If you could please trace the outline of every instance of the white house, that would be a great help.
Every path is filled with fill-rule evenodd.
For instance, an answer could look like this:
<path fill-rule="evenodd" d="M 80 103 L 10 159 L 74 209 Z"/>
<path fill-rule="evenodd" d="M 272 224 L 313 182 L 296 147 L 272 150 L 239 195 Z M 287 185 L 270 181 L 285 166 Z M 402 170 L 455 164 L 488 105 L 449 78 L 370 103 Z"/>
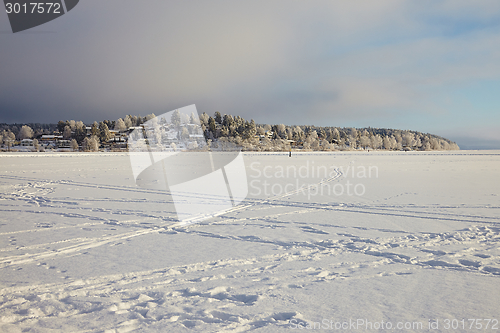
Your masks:
<path fill-rule="evenodd" d="M 30 147 L 34 146 L 33 145 L 33 140 L 31 139 L 25 139 L 21 140 L 21 146 Z"/>

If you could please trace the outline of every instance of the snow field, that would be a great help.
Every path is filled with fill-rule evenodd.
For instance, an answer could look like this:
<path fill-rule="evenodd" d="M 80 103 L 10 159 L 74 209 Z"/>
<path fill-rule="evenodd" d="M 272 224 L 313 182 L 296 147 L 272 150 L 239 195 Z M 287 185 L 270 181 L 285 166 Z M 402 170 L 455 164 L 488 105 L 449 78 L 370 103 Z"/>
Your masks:
<path fill-rule="evenodd" d="M 482 318 L 499 320 L 500 236 L 499 173 L 500 152 L 455 151 L 423 153 L 382 152 L 309 153 L 295 154 L 290 158 L 285 154 L 248 153 L 244 155 L 249 182 L 254 181 L 255 188 L 241 205 L 222 215 L 184 227 L 178 225 L 171 196 L 161 189 L 137 187 L 134 183 L 127 154 L 1 154 L 0 161 L 0 330 L 8 332 L 34 331 L 109 332 L 149 331 L 191 332 L 242 331 L 275 332 L 295 330 L 292 322 L 302 326 L 324 320 L 341 321 L 363 319 L 374 322 L 421 322 L 425 331 L 430 320 Z M 313 167 L 325 166 L 331 173 L 299 176 L 275 174 L 283 168 Z M 336 195 L 321 188 L 346 186 L 348 181 L 365 186 L 364 195 Z M 277 188 L 289 190 L 265 195 L 263 185 L 265 181 Z M 367 178 L 356 172 L 375 165 L 379 172 Z"/>

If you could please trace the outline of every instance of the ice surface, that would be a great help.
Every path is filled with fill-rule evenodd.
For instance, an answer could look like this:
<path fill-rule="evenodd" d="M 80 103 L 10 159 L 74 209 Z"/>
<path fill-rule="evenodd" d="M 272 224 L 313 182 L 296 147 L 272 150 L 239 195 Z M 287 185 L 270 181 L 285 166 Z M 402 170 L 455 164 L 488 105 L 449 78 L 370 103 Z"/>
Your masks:
<path fill-rule="evenodd" d="M 500 151 L 408 152 L 372 152 L 362 152 L 283 154 L 245 153 L 243 157 L 247 170 L 249 195 L 240 205 L 221 215 L 184 227 L 179 225 L 172 197 L 160 186 L 140 187 L 136 184 L 127 154 L 95 153 L 0 154 L 0 330 L 8 332 L 34 331 L 39 332 L 127 332 L 131 331 L 172 332 L 273 332 L 288 331 L 326 320 L 330 323 L 356 321 L 403 323 L 421 322 L 423 326 L 403 331 L 428 331 L 429 322 L 439 321 L 439 331 L 444 331 L 445 320 L 492 319 L 500 320 Z M 349 183 L 363 193 L 337 195 Z M 356 331 L 371 331 L 363 326 Z"/>

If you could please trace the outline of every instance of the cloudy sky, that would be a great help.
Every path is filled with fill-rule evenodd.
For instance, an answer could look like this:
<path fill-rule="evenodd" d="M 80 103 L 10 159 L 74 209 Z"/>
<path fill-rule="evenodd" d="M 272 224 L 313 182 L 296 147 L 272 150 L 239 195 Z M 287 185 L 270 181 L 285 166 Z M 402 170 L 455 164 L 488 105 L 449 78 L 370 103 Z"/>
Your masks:
<path fill-rule="evenodd" d="M 0 12 L 0 122 L 36 122 L 53 123 L 59 120 L 74 119 L 86 122 L 123 117 L 127 114 L 160 114 L 182 106 L 196 104 L 199 112 L 233 114 L 262 123 L 307 124 L 329 126 L 399 128 L 433 133 L 455 140 L 463 148 L 500 148 L 500 1 L 438 0 L 321 1 L 315 0 L 249 1 L 82 0 L 72 11 L 53 21 L 25 32 L 12 34 L 6 12 Z"/>

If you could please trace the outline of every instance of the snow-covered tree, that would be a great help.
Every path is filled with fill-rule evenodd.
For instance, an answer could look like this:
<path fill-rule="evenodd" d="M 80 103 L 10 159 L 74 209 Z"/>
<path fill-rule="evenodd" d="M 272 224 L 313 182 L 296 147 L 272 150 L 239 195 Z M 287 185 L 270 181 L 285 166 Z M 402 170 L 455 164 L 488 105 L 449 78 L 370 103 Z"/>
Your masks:
<path fill-rule="evenodd" d="M 374 149 L 378 149 L 382 148 L 383 144 L 383 141 L 379 134 L 375 135 L 374 135 L 370 138 L 371 140 L 371 147 Z"/>
<path fill-rule="evenodd" d="M 183 127 L 181 133 L 181 139 L 184 140 L 184 141 L 189 139 L 189 132 L 187 128 L 185 127 Z"/>
<path fill-rule="evenodd" d="M 79 121 L 75 123 L 76 130 L 75 128 L 74 138 L 78 141 L 76 142 L 82 143 L 84 139 L 86 136 L 86 128 L 83 122 Z"/>
<path fill-rule="evenodd" d="M 212 134 L 215 137 L 213 138 L 217 138 L 217 126 L 215 120 L 211 117 L 209 117 L 208 122 L 208 129 Z"/>
<path fill-rule="evenodd" d="M 370 146 L 371 142 L 369 137 L 365 135 L 361 135 L 359 142 L 361 147 L 364 149 L 365 149 Z"/>
<path fill-rule="evenodd" d="M 67 140 L 72 137 L 71 136 L 72 132 L 71 131 L 71 127 L 68 125 L 66 125 L 63 131 L 63 137 L 66 141 Z"/>
<path fill-rule="evenodd" d="M 398 147 L 402 147 L 403 141 L 402 136 L 400 131 L 395 131 L 394 135 L 397 145 L 397 147 L 395 148 L 402 149 Z"/>
<path fill-rule="evenodd" d="M 16 138 L 14 134 L 9 130 L 3 130 L 2 135 L 4 145 L 6 145 L 10 151 L 10 148 L 13 144 Z"/>
<path fill-rule="evenodd" d="M 299 126 L 295 126 L 293 129 L 294 134 L 293 136 L 293 140 L 298 141 L 300 141 L 304 139 L 304 134 L 303 130 Z"/>
<path fill-rule="evenodd" d="M 189 124 L 190 122 L 190 116 L 184 113 L 181 113 L 181 123 L 184 124 Z"/>
<path fill-rule="evenodd" d="M 99 140 L 97 136 L 92 136 L 89 138 L 90 137 L 86 137 L 83 141 L 82 146 L 83 150 L 88 151 L 94 151 L 92 152 L 98 151 L 99 145 Z"/>
<path fill-rule="evenodd" d="M 339 142 L 340 138 L 340 134 L 337 128 L 334 128 L 332 132 L 331 133 L 331 140 L 330 142 L 340 143 Z"/>
<path fill-rule="evenodd" d="M 122 118 L 119 118 L 115 123 L 114 130 L 120 131 L 124 131 L 128 128 L 127 127 L 125 123 Z"/>
<path fill-rule="evenodd" d="M 79 147 L 77 141 L 74 139 L 72 139 L 70 144 L 71 148 L 73 151 L 77 151 Z"/>
<path fill-rule="evenodd" d="M 23 125 L 19 133 L 19 140 L 28 139 L 32 138 L 34 133 L 31 127 L 27 126 L 28 125 Z"/>
<path fill-rule="evenodd" d="M 440 142 L 439 143 L 438 139 L 433 137 L 429 141 L 431 149 L 432 150 L 441 150 L 442 148 Z"/>
<path fill-rule="evenodd" d="M 429 141 L 427 140 L 425 141 L 424 142 L 422 146 L 422 150 L 426 151 L 430 151 L 431 149 L 431 145 Z"/>
<path fill-rule="evenodd" d="M 280 124 L 278 125 L 277 126 L 277 131 L 278 136 L 284 139 L 287 137 L 286 132 L 286 126 L 284 124 Z"/>
<path fill-rule="evenodd" d="M 349 128 L 349 133 L 348 135 L 356 141 L 358 137 L 358 131 L 354 128 Z"/>
<path fill-rule="evenodd" d="M 415 139 L 415 135 L 413 133 L 406 131 L 408 132 L 404 132 L 402 136 L 402 142 L 403 146 L 410 147 L 408 148 L 414 147 L 416 143 Z"/>
<path fill-rule="evenodd" d="M 216 123 L 221 124 L 222 124 L 222 117 L 220 112 L 216 111 L 214 115 L 214 119 Z"/>
<path fill-rule="evenodd" d="M 111 138 L 111 134 L 108 127 L 106 123 L 102 122 L 99 125 L 99 134 L 98 136 L 101 141 L 105 143 L 109 141 Z"/>
<path fill-rule="evenodd" d="M 171 118 L 171 122 L 174 126 L 178 128 L 180 126 L 181 122 L 181 116 L 179 110 L 175 110 L 172 114 Z"/>
<path fill-rule="evenodd" d="M 128 129 L 128 128 L 133 126 L 133 123 L 130 115 L 127 115 L 124 120 L 125 127 Z"/>
<path fill-rule="evenodd" d="M 150 114 L 145 117 L 145 121 L 148 121 L 154 118 L 156 118 L 156 115 L 153 113 Z"/>
<path fill-rule="evenodd" d="M 391 150 L 395 148 L 395 139 L 393 137 L 385 136 L 384 136 L 382 140 L 383 140 L 383 147 L 384 149 Z M 392 140 L 393 138 L 394 140 L 394 141 Z"/>
<path fill-rule="evenodd" d="M 190 116 L 189 123 L 192 124 L 196 125 L 200 125 L 200 121 L 198 115 L 193 112 L 192 112 Z"/>
<path fill-rule="evenodd" d="M 349 135 L 347 139 L 347 141 L 349 145 L 349 149 L 356 149 L 357 147 L 357 141 L 356 137 L 355 137 L 351 135 Z"/>
<path fill-rule="evenodd" d="M 246 123 L 245 126 L 245 128 L 243 132 L 243 139 L 248 140 L 252 138 L 256 135 L 257 131 L 256 125 L 254 120 L 252 119 L 251 121 Z"/>
<path fill-rule="evenodd" d="M 199 118 L 200 118 L 200 121 L 202 125 L 208 126 L 209 115 L 205 112 L 201 114 Z"/>
<path fill-rule="evenodd" d="M 98 136 L 99 134 L 99 123 L 98 125 L 97 121 L 94 121 L 93 125 L 92 123 L 91 131 L 91 135 L 94 136 Z"/>
<path fill-rule="evenodd" d="M 65 126 L 69 124 L 68 123 L 64 121 L 60 120 L 57 124 L 57 128 L 60 133 L 63 131 Z"/>

